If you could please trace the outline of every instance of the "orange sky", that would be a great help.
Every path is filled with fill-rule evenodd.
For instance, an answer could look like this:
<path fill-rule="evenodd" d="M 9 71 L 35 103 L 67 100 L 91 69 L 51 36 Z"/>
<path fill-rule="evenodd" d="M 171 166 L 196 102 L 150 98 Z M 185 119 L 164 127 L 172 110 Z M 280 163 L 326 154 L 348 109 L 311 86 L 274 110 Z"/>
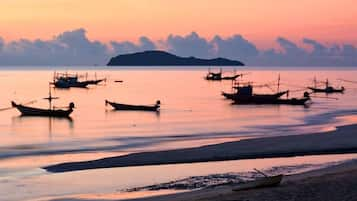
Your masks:
<path fill-rule="evenodd" d="M 271 46 L 277 36 L 283 36 L 295 41 L 305 37 L 316 39 L 325 42 L 346 42 L 357 44 L 357 2 L 353 0 L 251 0 L 222 0 L 218 1 L 204 0 L 84 0 L 0 0 L 0 34 L 6 41 L 22 38 L 33 39 L 37 38 L 48 39 L 55 35 L 64 31 L 80 28 L 86 28 L 89 38 L 103 41 L 118 40 L 135 40 L 140 36 L 145 35 L 155 40 L 164 39 L 169 33 L 184 35 L 194 31 L 205 37 L 210 38 L 216 34 L 227 36 L 238 33 L 262 47 Z"/>

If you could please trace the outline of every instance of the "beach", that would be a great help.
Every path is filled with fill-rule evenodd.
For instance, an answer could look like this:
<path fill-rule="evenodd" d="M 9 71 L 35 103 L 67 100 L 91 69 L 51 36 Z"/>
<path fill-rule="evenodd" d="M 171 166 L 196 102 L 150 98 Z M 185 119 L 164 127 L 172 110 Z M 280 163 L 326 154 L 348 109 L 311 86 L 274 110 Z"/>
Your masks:
<path fill-rule="evenodd" d="M 100 160 L 81 163 L 69 163 L 61 165 L 47 167 L 47 169 L 57 172 L 73 171 L 80 169 L 86 169 L 99 168 L 98 164 L 105 164 L 115 166 L 148 165 L 145 161 L 155 161 L 155 163 L 167 164 L 174 162 L 191 162 L 196 158 L 210 160 L 223 160 L 226 158 L 247 158 L 274 157 L 325 154 L 334 154 L 356 153 L 357 144 L 356 125 L 352 125 L 339 128 L 335 131 L 313 134 L 253 139 L 207 146 L 191 149 L 172 150 L 163 152 L 152 152 L 137 154 L 132 154 L 122 157 L 114 157 Z M 72 198 L 59 198 L 50 201 L 72 201 L 91 200 L 96 201 L 119 200 L 152 201 L 170 200 L 175 201 L 205 201 L 228 200 L 248 200 L 253 201 L 264 200 L 268 201 L 291 200 L 353 200 L 357 195 L 357 193 L 353 187 L 357 185 L 357 160 L 348 160 L 341 164 L 329 166 L 329 167 L 297 174 L 285 176 L 280 186 L 274 187 L 233 192 L 231 185 L 227 185 L 180 193 L 132 199 L 123 199 L 111 194 L 110 199 L 104 194 L 99 197 L 90 196 L 84 199 L 80 196 Z M 165 161 L 167 156 L 170 160 Z M 206 156 L 213 156 L 211 159 Z"/>
<path fill-rule="evenodd" d="M 317 201 L 354 200 L 356 200 L 357 194 L 355 187 L 357 184 L 357 161 L 355 160 L 335 166 L 323 169 L 285 177 L 280 186 L 276 187 L 246 190 L 236 192 L 232 191 L 232 186 L 224 186 L 215 188 L 177 194 L 132 200 L 133 201 L 162 201 L 166 200 L 177 201 L 226 201 L 230 200 L 241 201 L 262 201 L 282 201 L 291 200 L 308 201 L 312 200 Z"/>
<path fill-rule="evenodd" d="M 338 130 L 321 133 L 273 137 L 265 138 L 250 139 L 213 145 L 209 145 L 195 148 L 190 148 L 162 151 L 135 153 L 122 156 L 105 158 L 96 160 L 76 162 L 65 163 L 44 167 L 47 171 L 54 172 L 62 172 L 84 170 L 100 168 L 125 167 L 132 166 L 155 165 L 202 162 L 245 159 L 269 158 L 276 157 L 287 157 L 311 155 L 334 154 L 357 153 L 357 137 L 356 133 L 357 125 L 339 127 Z"/>
<path fill-rule="evenodd" d="M 175 201 L 233 201 L 231 200 L 240 201 L 262 201 L 276 201 L 295 200 L 308 201 L 312 200 L 316 201 L 355 200 L 357 195 L 357 191 L 353 188 L 357 185 L 357 160 L 351 160 L 341 164 L 317 170 L 306 172 L 299 174 L 295 174 L 284 177 L 282 182 L 279 186 L 257 189 L 253 189 L 234 192 L 231 185 L 220 186 L 218 187 L 199 190 L 174 194 L 156 196 L 132 199 L 115 199 L 116 196 L 112 194 L 105 195 L 94 195 L 78 196 L 53 199 L 49 199 L 48 201 L 111 201 L 115 200 L 136 201 L 164 201 L 168 200 Z"/>

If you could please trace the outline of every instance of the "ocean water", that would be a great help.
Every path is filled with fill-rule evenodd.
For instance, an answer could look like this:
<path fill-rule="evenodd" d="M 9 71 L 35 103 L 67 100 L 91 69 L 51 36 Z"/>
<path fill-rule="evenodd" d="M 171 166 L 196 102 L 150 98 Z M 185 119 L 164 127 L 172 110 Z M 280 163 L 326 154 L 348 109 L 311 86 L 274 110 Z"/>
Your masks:
<path fill-rule="evenodd" d="M 333 130 L 338 126 L 357 123 L 357 84 L 340 80 L 357 81 L 357 70 L 336 68 L 273 68 L 243 67 L 233 70 L 244 75 L 240 82 L 251 82 L 255 85 L 269 85 L 269 87 L 255 87 L 254 93 L 271 93 L 277 90 L 276 84 L 279 74 L 281 78 L 280 90 L 290 90 L 289 97 L 301 97 L 307 86 L 312 86 L 314 77 L 322 81 L 327 79 L 336 87 L 344 86 L 347 91 L 343 94 L 320 94 L 314 95 L 311 106 L 243 105 L 233 105 L 221 96 L 222 91 L 231 92 L 232 81 L 215 82 L 203 80 L 208 70 L 202 67 L 192 68 L 156 68 L 136 67 L 132 68 L 106 67 L 51 68 L 35 67 L 9 67 L 0 70 L 0 197 L 6 200 L 22 200 L 47 196 L 58 196 L 92 192 L 107 193 L 122 189 L 181 179 L 192 176 L 250 170 L 255 167 L 268 168 L 275 166 L 310 164 L 320 164 L 356 158 L 354 154 L 343 156 L 322 156 L 297 159 L 271 159 L 268 164 L 264 159 L 255 160 L 164 166 L 124 168 L 115 168 L 107 170 L 97 170 L 60 174 L 48 174 L 39 168 L 43 166 L 63 162 L 87 160 L 136 152 L 192 147 L 251 138 L 321 132 Z M 30 106 L 47 108 L 49 104 L 43 98 L 48 96 L 49 84 L 53 78 L 54 71 L 77 73 L 83 75 L 88 74 L 88 78 L 107 78 L 107 81 L 97 86 L 91 86 L 87 89 L 70 89 L 66 90 L 52 89 L 52 95 L 60 98 L 52 103 L 56 106 L 67 106 L 69 102 L 74 102 L 76 107 L 70 119 L 35 117 L 21 117 L 19 112 L 14 109 L 1 110 L 10 107 L 11 100 L 21 103 L 35 102 Z M 133 104 L 153 104 L 159 99 L 162 104 L 160 112 L 114 111 L 104 103 L 106 99 L 118 102 Z M 74 178 L 85 178 L 89 179 L 76 179 L 76 187 L 65 185 Z M 114 173 L 118 181 L 124 178 L 123 182 L 118 182 L 114 186 L 110 179 Z M 225 75 L 232 75 L 233 69 L 223 68 Z M 138 168 L 147 177 L 134 176 Z M 163 177 L 159 177 L 159 172 L 166 171 Z M 116 84 L 115 80 L 124 80 Z M 45 186 L 52 187 L 45 191 Z M 293 168 L 295 172 L 300 168 Z"/>
<path fill-rule="evenodd" d="M 255 137 L 261 137 L 318 132 L 335 129 L 336 126 L 354 123 L 357 112 L 357 84 L 339 81 L 338 79 L 357 80 L 357 71 L 352 69 L 335 70 L 331 69 L 282 69 L 236 68 L 235 72 L 244 74 L 242 82 L 250 81 L 257 85 L 270 84 L 270 87 L 256 87 L 254 93 L 271 93 L 278 88 L 271 83 L 276 83 L 279 73 L 281 78 L 280 90 L 291 90 L 289 97 L 301 97 L 307 86 L 313 85 L 312 79 L 316 76 L 320 80 L 328 79 L 336 87 L 343 86 L 347 89 L 344 94 L 318 95 L 309 107 L 297 106 L 257 105 L 233 105 L 219 94 L 223 91 L 231 91 L 231 81 L 214 82 L 203 79 L 208 70 L 204 68 L 131 68 L 82 67 L 75 69 L 58 68 L 56 72 L 70 72 L 84 75 L 88 72 L 88 78 L 108 78 L 105 83 L 85 89 L 52 90 L 52 95 L 60 98 L 52 103 L 56 106 L 67 106 L 69 102 L 74 102 L 76 107 L 70 119 L 63 119 L 36 117 L 21 117 L 19 112 L 14 109 L 0 111 L 0 168 L 38 166 L 67 161 L 91 159 L 101 157 L 142 151 L 191 147 Z M 9 107 L 11 100 L 21 103 L 37 101 L 30 106 L 47 108 L 49 103 L 42 99 L 48 95 L 49 84 L 52 80 L 54 71 L 32 67 L 0 70 L 0 108 Z M 130 104 L 153 104 L 159 99 L 162 103 L 160 113 L 150 112 L 113 111 L 111 107 L 105 105 L 105 99 Z M 232 69 L 224 68 L 225 75 L 232 75 Z M 37 158 L 36 162 L 28 164 L 30 158 Z M 115 80 L 123 80 L 123 83 L 116 83 Z"/>

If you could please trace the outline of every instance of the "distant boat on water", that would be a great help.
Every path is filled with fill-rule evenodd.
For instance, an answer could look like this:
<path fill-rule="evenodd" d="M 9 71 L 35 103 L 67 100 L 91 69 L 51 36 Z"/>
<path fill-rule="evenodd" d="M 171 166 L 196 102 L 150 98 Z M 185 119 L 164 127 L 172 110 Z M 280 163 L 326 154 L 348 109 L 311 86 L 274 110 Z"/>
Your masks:
<path fill-rule="evenodd" d="M 220 71 L 217 73 L 211 72 L 210 69 L 205 78 L 207 80 L 214 81 L 231 80 L 232 80 L 232 81 L 237 79 L 239 77 L 243 75 L 241 74 L 236 74 L 232 76 L 223 76 L 223 73 L 221 68 Z"/>
<path fill-rule="evenodd" d="M 58 73 L 55 72 L 54 75 L 52 84 L 57 88 L 69 88 L 73 87 L 76 88 L 85 88 L 89 85 L 96 85 L 102 82 L 106 81 L 106 78 L 100 79 L 87 80 L 87 73 L 86 76 L 86 80 L 82 81 L 79 81 L 79 77 L 78 74 Z"/>
<path fill-rule="evenodd" d="M 314 93 L 324 93 L 328 94 L 333 93 L 344 93 L 345 89 L 343 86 L 340 88 L 335 88 L 331 86 L 330 85 L 328 78 L 324 83 L 325 84 L 325 88 L 318 88 L 317 86 L 317 82 L 315 77 L 314 79 L 314 87 L 308 87 L 308 89 L 309 89 Z"/>
<path fill-rule="evenodd" d="M 158 100 L 155 105 L 133 105 L 118 103 L 113 102 L 106 100 L 105 99 L 105 104 L 108 105 L 108 104 L 112 106 L 115 110 L 125 110 L 142 111 L 157 111 L 161 108 L 160 107 L 161 102 Z"/>

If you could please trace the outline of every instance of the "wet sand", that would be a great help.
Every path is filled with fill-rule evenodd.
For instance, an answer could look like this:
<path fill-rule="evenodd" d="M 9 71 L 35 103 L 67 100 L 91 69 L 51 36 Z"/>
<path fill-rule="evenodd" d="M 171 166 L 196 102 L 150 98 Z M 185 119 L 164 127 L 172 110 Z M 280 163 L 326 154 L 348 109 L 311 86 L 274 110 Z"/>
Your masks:
<path fill-rule="evenodd" d="M 267 188 L 256 189 L 234 192 L 231 190 L 232 186 L 227 185 L 213 188 L 181 193 L 166 195 L 134 199 L 126 199 L 125 201 L 201 201 L 264 201 L 287 201 L 291 200 L 308 201 L 347 201 L 356 200 L 357 192 L 355 188 L 357 185 L 357 160 L 353 160 L 338 165 L 322 169 L 294 175 L 285 176 L 280 186 Z M 49 201 L 103 201 L 124 200 L 122 199 L 115 199 L 115 194 L 107 197 L 103 194 L 102 198 L 86 199 L 78 197 L 53 199 Z"/>
<path fill-rule="evenodd" d="M 288 136 L 283 136 L 266 138 L 250 139 L 213 145 L 204 146 L 195 148 L 191 148 L 163 151 L 136 153 L 123 156 L 113 157 L 89 161 L 64 163 L 50 166 L 44 167 L 47 171 L 54 172 L 62 172 L 84 170 L 101 168 L 124 167 L 132 166 L 153 165 L 186 163 L 229 160 L 283 157 L 330 154 L 357 153 L 357 125 L 351 125 L 340 127 L 334 131 L 322 133 Z"/>
<path fill-rule="evenodd" d="M 288 176 L 284 178 L 281 185 L 277 187 L 247 190 L 243 191 L 233 192 L 231 186 L 224 186 L 211 189 L 207 189 L 196 191 L 156 197 L 137 199 L 134 201 L 162 201 L 166 200 L 177 201 L 226 201 L 230 200 L 239 201 L 287 201 L 291 200 L 308 201 L 345 201 L 356 200 L 357 194 L 356 188 L 357 184 L 357 161 L 355 160 L 343 164 L 323 169 L 295 175 Z"/>

